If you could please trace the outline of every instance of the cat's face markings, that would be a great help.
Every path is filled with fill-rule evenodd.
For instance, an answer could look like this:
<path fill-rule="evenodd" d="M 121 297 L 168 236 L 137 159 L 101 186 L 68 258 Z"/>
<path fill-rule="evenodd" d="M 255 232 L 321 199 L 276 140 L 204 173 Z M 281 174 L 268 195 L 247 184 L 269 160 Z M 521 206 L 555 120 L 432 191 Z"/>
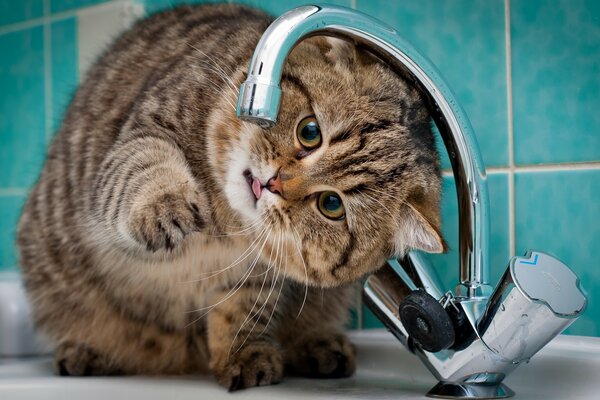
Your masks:
<path fill-rule="evenodd" d="M 420 101 L 396 76 L 379 67 L 338 65 L 329 60 L 319 60 L 318 54 L 295 59 L 292 52 L 282 76 L 281 86 L 283 94 L 277 123 L 272 129 L 264 130 L 254 126 L 245 133 L 246 143 L 238 148 L 245 153 L 230 158 L 240 165 L 236 173 L 240 176 L 246 167 L 263 182 L 277 172 L 281 182 L 281 195 L 265 190 L 258 201 L 246 204 L 248 222 L 262 215 L 288 238 L 291 247 L 286 274 L 295 279 L 317 285 L 331 286 L 355 280 L 376 268 L 389 256 L 402 253 L 409 248 L 439 249 L 439 235 L 434 234 L 439 224 L 439 175 L 429 122 L 429 118 Z M 248 184 L 241 181 L 240 185 L 249 194 Z M 243 204 L 243 195 L 232 199 Z M 421 232 L 411 236 L 406 232 Z"/>

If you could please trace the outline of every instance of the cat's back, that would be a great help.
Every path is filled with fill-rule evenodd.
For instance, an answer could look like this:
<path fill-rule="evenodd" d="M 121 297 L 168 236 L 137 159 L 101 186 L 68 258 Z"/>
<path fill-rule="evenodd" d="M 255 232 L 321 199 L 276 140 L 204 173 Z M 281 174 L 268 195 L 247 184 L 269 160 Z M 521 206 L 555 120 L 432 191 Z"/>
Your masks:
<path fill-rule="evenodd" d="M 77 92 L 65 118 L 62 131 L 68 131 L 70 126 L 84 120 L 92 120 L 95 124 L 107 118 L 105 125 L 110 126 L 112 136 L 117 134 L 124 121 L 144 95 L 160 80 L 175 72 L 178 65 L 188 57 L 193 57 L 208 67 L 217 59 L 221 69 L 229 71 L 252 51 L 253 47 L 248 48 L 248 43 L 255 43 L 271 21 L 270 17 L 260 11 L 243 6 L 221 4 L 216 5 L 184 6 L 155 14 L 135 24 L 133 28 L 123 34 L 109 47 L 92 68 Z M 180 84 L 174 76 L 172 84 Z M 181 81 L 186 76 L 178 76 Z M 248 39 L 241 41 L 241 36 Z"/>
<path fill-rule="evenodd" d="M 211 60 L 218 60 L 221 69 L 232 71 L 241 66 L 245 67 L 256 43 L 271 21 L 270 17 L 259 11 L 238 5 L 203 5 L 199 6 L 185 6 L 158 13 L 138 22 L 129 30 L 116 39 L 92 67 L 76 92 L 48 153 L 46 162 L 38 181 L 31 191 L 19 224 L 18 241 L 24 274 L 65 264 L 74 269 L 87 252 L 85 225 L 94 211 L 94 178 L 107 154 L 115 144 L 124 126 L 136 112 L 136 108 L 160 85 L 170 88 L 186 86 L 186 76 L 181 74 L 184 60 L 197 59 L 199 65 L 210 67 Z M 202 86 L 202 102 L 194 101 L 195 110 L 188 114 L 201 115 L 212 105 L 219 91 L 213 84 Z M 171 101 L 173 96 L 169 94 L 164 100 Z M 46 279 L 48 275 L 42 274 L 40 280 Z M 190 86 L 189 91 L 198 89 Z"/>

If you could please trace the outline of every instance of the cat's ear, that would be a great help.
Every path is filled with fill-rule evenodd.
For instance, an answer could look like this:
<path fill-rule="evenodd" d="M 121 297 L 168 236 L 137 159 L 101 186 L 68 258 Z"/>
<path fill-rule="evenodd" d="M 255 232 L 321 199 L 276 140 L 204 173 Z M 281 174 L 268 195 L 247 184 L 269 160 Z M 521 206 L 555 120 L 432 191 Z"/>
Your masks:
<path fill-rule="evenodd" d="M 336 38 L 327 36 L 315 36 L 306 40 L 316 45 L 328 62 L 334 65 L 339 64 L 349 67 L 354 64 L 355 56 L 354 44 L 346 40 Z"/>
<path fill-rule="evenodd" d="M 441 253 L 446 251 L 447 247 L 445 242 L 436 223 L 431 221 L 421 212 L 414 206 L 406 202 L 402 207 L 402 211 L 396 232 L 394 236 L 394 249 L 396 255 L 403 255 L 410 250 L 415 249 L 422 250 L 429 253 Z"/>
<path fill-rule="evenodd" d="M 362 65 L 367 65 L 377 63 L 375 56 L 369 52 L 358 47 L 352 41 L 326 36 L 317 36 L 306 40 L 309 40 L 319 48 L 321 52 L 330 63 L 334 65 L 342 65 L 350 69 L 359 64 Z"/>

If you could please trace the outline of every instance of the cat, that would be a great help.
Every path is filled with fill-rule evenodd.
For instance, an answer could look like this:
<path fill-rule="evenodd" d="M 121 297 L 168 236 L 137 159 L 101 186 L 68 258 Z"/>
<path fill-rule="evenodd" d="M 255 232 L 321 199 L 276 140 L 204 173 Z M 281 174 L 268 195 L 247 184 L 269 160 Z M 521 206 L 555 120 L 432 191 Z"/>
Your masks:
<path fill-rule="evenodd" d="M 268 129 L 237 119 L 235 109 L 240 84 L 244 81 L 253 49 L 272 19 L 261 11 L 237 5 L 184 6 L 152 15 L 119 37 L 98 60 L 76 92 L 19 221 L 17 238 L 23 275 L 37 328 L 55 348 L 54 368 L 59 375 L 161 374 L 212 373 L 220 384 L 231 390 L 277 383 L 287 374 L 331 378 L 351 376 L 356 366 L 355 349 L 343 332 L 356 294 L 354 283 L 382 265 L 388 257 L 404 255 L 409 249 L 443 252 L 439 211 L 441 186 L 440 167 L 428 111 L 418 90 L 368 52 L 340 39 L 317 37 L 304 40 L 291 53 L 284 68 L 281 85 L 283 93 L 277 125 Z"/>

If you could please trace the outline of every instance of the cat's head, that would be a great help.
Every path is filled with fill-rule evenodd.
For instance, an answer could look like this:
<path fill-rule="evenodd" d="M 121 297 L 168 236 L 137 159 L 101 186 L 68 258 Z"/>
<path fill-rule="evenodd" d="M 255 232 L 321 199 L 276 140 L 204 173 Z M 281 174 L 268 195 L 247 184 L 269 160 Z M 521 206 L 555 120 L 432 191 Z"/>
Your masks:
<path fill-rule="evenodd" d="M 428 113 L 417 91 L 372 56 L 338 39 L 313 38 L 301 43 L 288 58 L 281 82 L 283 94 L 277 124 L 270 129 L 263 129 L 253 124 L 237 120 L 232 112 L 219 113 L 214 125 L 220 130 L 214 141 L 219 176 L 227 201 L 247 227 L 246 231 L 258 236 L 257 243 L 264 246 L 262 253 L 265 260 L 278 258 L 277 262 L 287 276 L 313 285 L 332 286 L 356 280 L 379 267 L 386 258 L 414 249 L 437 253 L 445 250 L 440 231 L 439 207 L 441 186 L 438 156 Z"/>

